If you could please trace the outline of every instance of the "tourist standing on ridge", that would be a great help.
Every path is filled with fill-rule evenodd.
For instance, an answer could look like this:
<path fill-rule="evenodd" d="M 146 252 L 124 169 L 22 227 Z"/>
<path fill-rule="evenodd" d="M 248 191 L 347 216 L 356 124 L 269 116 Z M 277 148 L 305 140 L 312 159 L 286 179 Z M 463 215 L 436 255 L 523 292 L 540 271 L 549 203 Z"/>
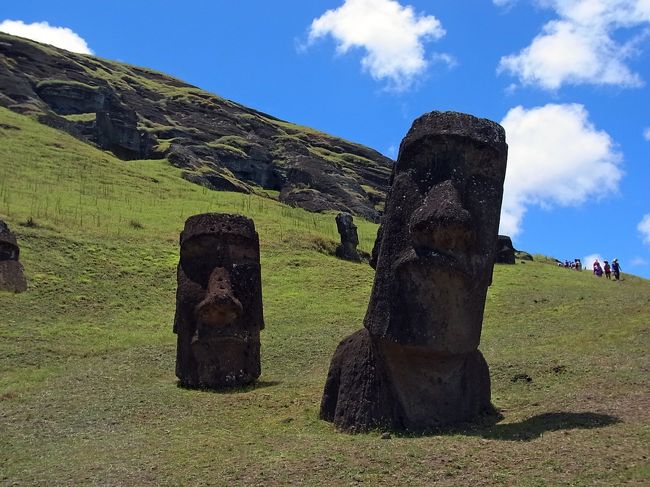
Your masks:
<path fill-rule="evenodd" d="M 604 263 L 604 272 L 607 279 L 611 279 L 611 268 L 607 260 L 605 260 Z"/>
<path fill-rule="evenodd" d="M 618 281 L 620 280 L 620 272 L 621 268 L 617 258 L 614 258 L 612 262 L 612 268 L 614 275 L 614 279 Z"/>
<path fill-rule="evenodd" d="M 593 274 L 597 276 L 597 277 L 601 277 L 603 273 L 602 267 L 601 266 L 598 260 L 597 259 L 594 261 L 593 268 Z"/>

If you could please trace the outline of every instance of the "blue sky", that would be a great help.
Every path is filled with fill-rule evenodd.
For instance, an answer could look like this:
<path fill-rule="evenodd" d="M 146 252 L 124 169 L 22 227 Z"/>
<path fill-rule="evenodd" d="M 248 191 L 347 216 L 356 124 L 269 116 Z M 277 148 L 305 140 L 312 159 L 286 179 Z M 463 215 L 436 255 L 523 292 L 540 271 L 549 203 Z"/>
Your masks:
<path fill-rule="evenodd" d="M 414 118 L 433 109 L 462 111 L 502 123 L 506 129 L 510 152 L 501 232 L 512 235 L 516 247 L 565 259 L 596 255 L 608 259 L 618 257 L 624 271 L 650 277 L 650 0 L 314 0 L 162 1 L 154 2 L 115 0 L 109 2 L 25 0 L 0 4 L 0 29 L 44 40 L 74 50 L 160 70 L 227 98 L 296 123 L 307 125 L 372 147 L 392 157 Z"/>

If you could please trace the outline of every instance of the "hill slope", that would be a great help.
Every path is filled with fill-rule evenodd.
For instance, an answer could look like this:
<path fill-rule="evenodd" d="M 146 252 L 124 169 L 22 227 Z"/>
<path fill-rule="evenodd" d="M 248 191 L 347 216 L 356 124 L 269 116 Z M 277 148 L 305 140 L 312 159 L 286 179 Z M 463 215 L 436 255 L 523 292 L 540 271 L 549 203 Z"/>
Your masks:
<path fill-rule="evenodd" d="M 0 108 L 0 215 L 17 233 L 31 289 L 20 295 L 0 293 L 0 483 L 10 485 L 287 485 L 342 485 L 367 482 L 376 485 L 592 485 L 646 484 L 650 479 L 647 456 L 650 418 L 647 350 L 650 319 L 650 282 L 632 276 L 617 284 L 539 262 L 496 267 L 488 299 L 481 347 L 491 368 L 494 402 L 505 418 L 499 423 L 462 428 L 436 436 L 379 438 L 378 432 L 353 436 L 339 433 L 316 416 L 329 361 L 338 340 L 361 326 L 374 273 L 367 265 L 343 262 L 322 251 L 332 247 L 336 229 L 331 216 L 313 214 L 253 195 L 209 191 L 184 181 L 161 160 L 125 162 L 23 116 Z M 175 337 L 172 333 L 178 234 L 187 215 L 208 210 L 243 213 L 255 219 L 261 242 L 266 329 L 262 333 L 262 378 L 257 386 L 226 394 L 177 389 L 174 375 Z M 370 250 L 376 225 L 359 220 L 361 246 Z"/>
<path fill-rule="evenodd" d="M 280 192 L 281 201 L 313 211 L 346 210 L 374 221 L 378 220 L 388 182 L 391 160 L 371 149 L 308 128 L 295 125 L 219 97 L 166 75 L 147 69 L 73 53 L 20 38 L 0 33 L 0 105 L 20 113 L 34 116 L 40 121 L 110 151 L 121 159 L 148 159 L 167 158 L 174 165 L 183 169 L 182 177 L 211 189 L 248 192 L 261 188 Z"/>

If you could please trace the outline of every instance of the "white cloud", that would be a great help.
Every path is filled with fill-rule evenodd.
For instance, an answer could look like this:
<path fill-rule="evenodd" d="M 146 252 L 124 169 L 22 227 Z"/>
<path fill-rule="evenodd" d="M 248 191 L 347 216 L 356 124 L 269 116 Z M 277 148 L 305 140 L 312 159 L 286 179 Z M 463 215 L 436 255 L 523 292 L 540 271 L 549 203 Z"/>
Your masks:
<path fill-rule="evenodd" d="M 630 261 L 630 265 L 634 267 L 642 267 L 647 265 L 648 263 L 644 258 L 640 257 L 635 257 Z"/>
<path fill-rule="evenodd" d="M 650 141 L 650 127 L 648 127 L 644 129 L 643 135 L 645 140 Z"/>
<path fill-rule="evenodd" d="M 354 48 L 360 48 L 366 51 L 361 61 L 362 67 L 376 80 L 387 81 L 390 88 L 399 91 L 407 90 L 416 79 L 425 72 L 429 64 L 425 56 L 424 40 L 435 40 L 444 36 L 445 32 L 439 20 L 435 16 L 416 13 L 411 6 L 404 6 L 394 0 L 345 0 L 342 6 L 336 9 L 326 11 L 323 15 L 313 20 L 309 32 L 308 45 L 330 34 L 337 43 L 337 52 L 342 55 Z"/>
<path fill-rule="evenodd" d="M 509 7 L 513 5 L 518 1 L 516 0 L 493 0 L 493 2 L 496 6 L 501 7 Z"/>
<path fill-rule="evenodd" d="M 548 90 L 554 90 L 565 84 L 590 84 L 634 87 L 643 85 L 643 80 L 627 66 L 627 62 L 638 50 L 638 44 L 650 34 L 650 0 L 535 0 L 539 6 L 553 9 L 558 17 L 544 25 L 541 33 L 536 36 L 529 45 L 518 53 L 502 57 L 498 68 L 499 72 L 508 72 L 518 77 L 521 83 L 536 85 Z M 506 4 L 505 0 L 492 0 L 498 4 Z M 619 39 L 626 36 L 624 41 Z"/>
<path fill-rule="evenodd" d="M 642 237 L 644 243 L 650 245 L 650 213 L 647 213 L 642 219 L 637 226 L 638 231 L 641 233 Z"/>
<path fill-rule="evenodd" d="M 84 39 L 67 27 L 62 27 L 50 26 L 48 22 L 35 22 L 30 24 L 26 24 L 22 21 L 18 20 L 5 20 L 0 23 L 0 31 L 10 34 L 30 39 L 35 41 L 52 45 L 73 52 L 85 54 L 93 54 L 93 52 L 89 47 Z"/>
<path fill-rule="evenodd" d="M 589 115 L 584 106 L 577 104 L 548 104 L 543 106 L 527 109 L 520 106 L 511 109 L 501 122 L 506 131 L 509 152 L 501 219 L 501 232 L 514 237 L 521 232 L 523 220 L 528 206 L 535 205 L 548 208 L 555 206 L 576 206 L 590 199 L 602 197 L 618 190 L 618 184 L 623 175 L 619 165 L 623 157 L 615 150 L 613 141 L 606 132 L 597 130 L 589 120 Z"/>

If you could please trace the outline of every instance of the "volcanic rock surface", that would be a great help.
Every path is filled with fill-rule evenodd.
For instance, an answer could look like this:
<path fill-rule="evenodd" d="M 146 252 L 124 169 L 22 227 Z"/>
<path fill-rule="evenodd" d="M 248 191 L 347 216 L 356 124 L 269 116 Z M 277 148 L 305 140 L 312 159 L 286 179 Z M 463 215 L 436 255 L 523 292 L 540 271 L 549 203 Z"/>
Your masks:
<path fill-rule="evenodd" d="M 125 159 L 167 158 L 171 164 L 183 169 L 183 178 L 211 189 L 245 192 L 264 190 L 279 191 L 279 200 L 312 211 L 345 211 L 378 222 L 386 193 L 392 161 L 372 149 L 305 127 L 292 124 L 217 96 L 158 72 L 63 50 L 24 39 L 0 33 L 0 105 L 17 112 L 37 117 L 41 122 L 69 133 Z"/>
<path fill-rule="evenodd" d="M 505 235 L 499 235 L 497 242 L 497 249 L 495 259 L 495 263 L 508 264 L 515 264 L 515 250 L 513 246 L 512 241 L 510 237 Z"/>
<path fill-rule="evenodd" d="M 336 218 L 337 229 L 340 235 L 341 242 L 337 247 L 335 252 L 336 256 L 342 259 L 357 262 L 361 261 L 357 248 L 359 242 L 358 237 L 357 228 L 353 221 L 353 217 L 348 213 L 339 213 Z"/>
<path fill-rule="evenodd" d="M 23 267 L 19 260 L 20 250 L 16 238 L 4 221 L 0 220 L 0 290 L 18 293 L 26 291 L 27 285 Z"/>
<path fill-rule="evenodd" d="M 339 345 L 332 359 L 321 404 L 320 417 L 347 431 L 359 431 L 377 427 L 401 430 L 420 431 L 473 420 L 491 412 L 489 368 L 478 348 L 487 289 L 491 283 L 506 165 L 507 147 L 503 128 L 491 121 L 453 112 L 432 112 L 416 120 L 401 145 L 399 155 L 391 176 L 391 186 L 371 262 L 377 271 L 363 329 L 344 339 Z"/>
<path fill-rule="evenodd" d="M 240 215 L 209 213 L 196 215 L 188 218 L 180 238 L 180 258 L 177 275 L 178 283 L 176 299 L 176 311 L 173 331 L 177 334 L 177 350 L 176 373 L 181 385 L 186 387 L 221 388 L 245 385 L 254 381 L 260 376 L 260 330 L 264 328 L 259 244 L 253 221 Z"/>

